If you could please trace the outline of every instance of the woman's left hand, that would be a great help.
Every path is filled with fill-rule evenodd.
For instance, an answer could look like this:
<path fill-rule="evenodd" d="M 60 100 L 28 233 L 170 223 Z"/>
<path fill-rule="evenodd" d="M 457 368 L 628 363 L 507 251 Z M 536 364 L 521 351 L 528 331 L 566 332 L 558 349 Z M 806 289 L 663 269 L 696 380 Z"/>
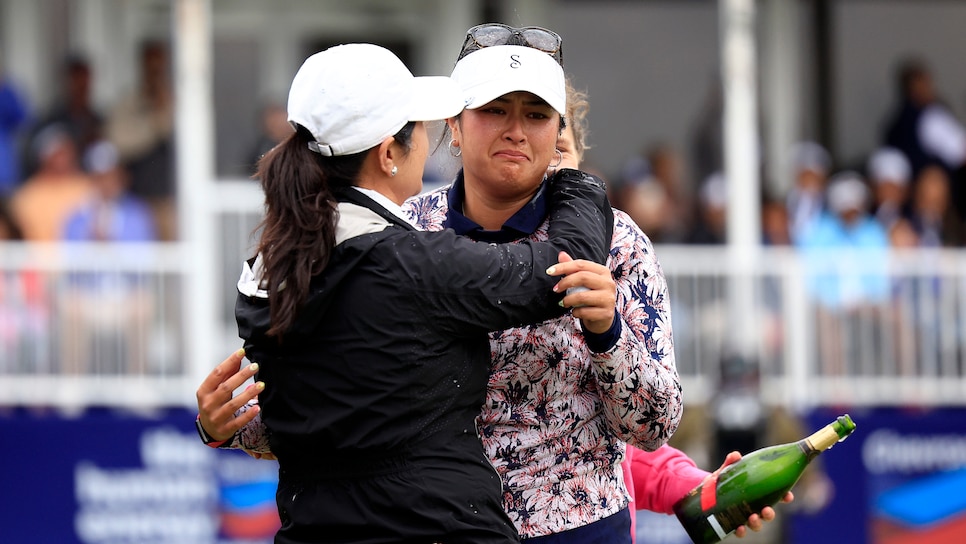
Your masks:
<path fill-rule="evenodd" d="M 610 271 L 606 266 L 586 260 L 574 260 L 565 252 L 560 252 L 557 265 L 553 266 L 551 275 L 564 275 L 561 281 L 554 287 L 554 291 L 559 293 L 575 287 L 582 288 L 569 292 L 562 301 L 563 306 L 573 308 L 572 315 L 580 319 L 585 329 L 596 334 L 602 334 L 609 330 L 615 318 L 616 296 L 616 284 Z"/>

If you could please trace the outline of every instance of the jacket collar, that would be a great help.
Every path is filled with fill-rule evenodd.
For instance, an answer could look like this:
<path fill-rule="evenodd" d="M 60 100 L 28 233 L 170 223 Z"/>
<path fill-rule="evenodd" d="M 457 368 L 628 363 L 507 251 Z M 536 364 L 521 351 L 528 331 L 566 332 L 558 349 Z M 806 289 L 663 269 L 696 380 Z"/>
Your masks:
<path fill-rule="evenodd" d="M 340 188 L 333 191 L 338 202 L 339 217 L 336 234 L 336 245 L 340 244 L 349 239 L 365 234 L 380 232 L 390 226 L 396 226 L 408 230 L 417 230 L 414 226 L 388 209 L 368 195 L 352 187 L 347 188 Z"/>
<path fill-rule="evenodd" d="M 452 228 L 458 235 L 465 235 L 475 240 L 492 243 L 504 243 L 524 238 L 534 233 L 547 217 L 548 210 L 547 183 L 546 178 L 532 199 L 505 222 L 501 229 L 496 231 L 485 230 L 475 222 L 465 216 L 462 211 L 465 195 L 463 171 L 461 169 L 452 185 L 447 192 L 448 205 L 446 218 L 443 224 L 443 228 Z"/>

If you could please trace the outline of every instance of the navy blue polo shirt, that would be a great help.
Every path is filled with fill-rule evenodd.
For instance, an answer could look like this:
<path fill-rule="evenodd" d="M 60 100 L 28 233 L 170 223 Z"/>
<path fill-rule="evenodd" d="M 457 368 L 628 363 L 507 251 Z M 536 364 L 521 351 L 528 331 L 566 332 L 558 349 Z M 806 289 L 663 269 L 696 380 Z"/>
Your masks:
<path fill-rule="evenodd" d="M 545 178 L 531 200 L 506 221 L 499 230 L 487 230 L 463 214 L 462 210 L 465 197 L 463 171 L 461 170 L 447 192 L 448 210 L 442 227 L 453 229 L 457 234 L 466 236 L 476 241 L 491 243 L 506 243 L 522 239 L 533 234 L 546 218 L 548 212 L 547 179 Z M 600 335 L 583 329 L 586 342 L 591 351 L 598 353 L 606 351 L 615 345 L 620 335 L 621 329 L 619 315 L 615 308 L 615 318 L 610 329 Z"/>
<path fill-rule="evenodd" d="M 461 170 L 456 179 L 447 193 L 448 207 L 447 216 L 443 224 L 443 228 L 452 228 L 457 234 L 467 236 L 476 241 L 492 243 L 507 243 L 527 237 L 536 231 L 547 215 L 547 180 L 545 179 L 532 199 L 505 222 L 499 231 L 486 230 L 478 224 L 465 216 L 462 212 L 465 195 L 463 174 Z"/>

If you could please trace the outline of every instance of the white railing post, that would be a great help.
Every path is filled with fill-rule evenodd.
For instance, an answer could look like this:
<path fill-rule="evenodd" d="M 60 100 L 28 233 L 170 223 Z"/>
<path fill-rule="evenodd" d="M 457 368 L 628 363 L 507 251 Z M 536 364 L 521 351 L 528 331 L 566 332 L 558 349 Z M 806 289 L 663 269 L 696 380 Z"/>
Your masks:
<path fill-rule="evenodd" d="M 727 238 L 732 276 L 729 285 L 729 315 L 734 325 L 731 349 L 741 356 L 754 357 L 756 344 L 753 316 L 756 310 L 751 306 L 755 303 L 753 278 L 759 256 L 760 236 L 759 171 L 760 155 L 758 147 L 756 73 L 755 0 L 720 0 L 718 5 L 721 28 L 722 81 L 724 93 L 724 163 L 728 197 Z"/>
<path fill-rule="evenodd" d="M 809 366 L 815 359 L 815 351 L 817 344 L 817 338 L 814 332 L 811 309 L 808 299 L 801 260 L 797 255 L 788 252 L 782 262 L 783 289 L 783 322 L 785 373 L 785 398 L 793 410 L 801 410 L 809 408 L 808 403 L 810 383 L 809 379 L 811 375 Z"/>
<path fill-rule="evenodd" d="M 216 282 L 217 254 L 215 243 L 215 216 L 209 204 L 213 196 L 214 164 L 214 110 L 212 100 L 211 0 L 177 0 L 174 5 L 176 108 L 176 145 L 179 217 L 179 236 L 184 248 L 184 257 L 190 263 L 182 293 L 184 300 L 184 329 L 186 333 L 187 377 L 196 385 L 220 359 L 215 349 L 220 333 L 216 304 L 216 289 L 225 288 Z M 193 389 L 186 392 L 186 403 L 194 406 Z"/>

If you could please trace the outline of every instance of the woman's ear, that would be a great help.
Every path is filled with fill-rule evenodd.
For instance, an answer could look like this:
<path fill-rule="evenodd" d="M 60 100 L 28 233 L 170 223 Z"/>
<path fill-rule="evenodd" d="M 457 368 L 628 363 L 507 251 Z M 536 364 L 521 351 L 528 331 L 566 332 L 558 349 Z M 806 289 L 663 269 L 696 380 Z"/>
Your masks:
<path fill-rule="evenodd" d="M 398 158 L 395 152 L 396 150 L 393 145 L 395 141 L 394 137 L 390 136 L 383 140 L 378 147 L 378 162 L 380 170 L 387 176 L 391 176 L 392 169 L 395 165 L 395 159 Z"/>
<path fill-rule="evenodd" d="M 461 136 L 459 119 L 460 118 L 456 117 L 446 119 L 446 121 L 451 139 L 457 143 L 457 144 L 461 144 Z"/>

